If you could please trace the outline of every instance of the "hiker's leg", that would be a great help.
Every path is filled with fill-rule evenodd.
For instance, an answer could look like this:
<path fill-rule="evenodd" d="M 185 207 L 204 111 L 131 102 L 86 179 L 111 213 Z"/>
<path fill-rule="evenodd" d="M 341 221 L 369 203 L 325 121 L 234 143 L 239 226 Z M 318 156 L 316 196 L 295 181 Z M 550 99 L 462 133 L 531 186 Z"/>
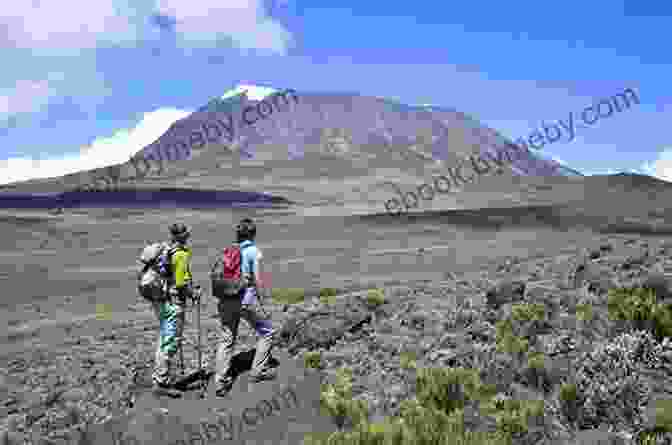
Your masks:
<path fill-rule="evenodd" d="M 255 355 L 250 373 L 252 377 L 256 377 L 268 370 L 269 361 L 271 354 L 272 343 L 275 332 L 273 328 L 270 316 L 262 306 L 257 303 L 256 304 L 244 305 L 241 310 L 241 315 L 254 330 L 258 338 Z"/>
<path fill-rule="evenodd" d="M 175 378 L 174 359 L 177 349 L 177 308 L 172 304 L 167 302 L 160 304 L 160 327 L 161 341 L 157 367 L 154 372 L 153 379 L 156 383 L 167 384 L 173 384 Z"/>
<path fill-rule="evenodd" d="M 215 366 L 216 367 L 215 376 L 215 381 L 218 385 L 227 377 L 237 338 L 240 318 L 240 305 L 235 301 L 227 301 L 226 300 L 218 302 L 218 311 L 220 320 L 220 324 L 223 332 L 223 340 L 218 347 Z"/>

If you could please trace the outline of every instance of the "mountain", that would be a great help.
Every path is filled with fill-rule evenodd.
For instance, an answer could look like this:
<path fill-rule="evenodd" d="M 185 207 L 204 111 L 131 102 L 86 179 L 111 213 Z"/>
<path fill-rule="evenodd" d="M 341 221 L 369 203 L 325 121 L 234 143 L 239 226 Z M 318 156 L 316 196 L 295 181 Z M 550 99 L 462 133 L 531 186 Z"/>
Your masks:
<path fill-rule="evenodd" d="M 295 92 L 282 95 L 285 89 L 241 85 L 210 101 L 185 118 L 177 121 L 153 143 L 139 151 L 132 159 L 114 168 L 125 185 L 148 191 L 164 188 L 193 190 L 257 192 L 276 202 L 295 202 L 310 206 L 319 203 L 343 204 L 355 200 L 358 207 L 380 210 L 383 199 L 389 199 L 392 191 L 385 183 L 394 182 L 406 187 L 416 187 L 433 176 L 442 174 L 459 159 L 472 155 L 496 154 L 500 149 L 513 147 L 510 141 L 472 117 L 448 107 L 407 105 L 388 99 L 364 96 L 354 93 Z M 62 193 L 87 183 L 111 168 L 80 172 L 62 177 L 27 181 L 3 186 L 0 190 L 22 193 Z M 507 177 L 524 176 L 544 176 L 581 177 L 579 172 L 527 150 L 502 174 Z M 157 151 L 171 160 L 160 164 L 153 162 L 152 173 L 140 181 L 128 182 L 136 173 L 132 160 L 157 158 Z M 222 135 L 217 142 L 208 142 L 201 148 L 184 149 L 194 131 L 204 134 L 204 125 L 210 128 L 204 137 Z M 92 202 L 80 196 L 76 201 L 85 206 Z M 256 121 L 248 125 L 242 120 L 247 109 L 247 119 Z M 104 193 L 98 192 L 95 199 L 103 198 Z M 164 150 L 182 146 L 181 150 Z M 259 108 L 266 117 L 261 119 Z"/>

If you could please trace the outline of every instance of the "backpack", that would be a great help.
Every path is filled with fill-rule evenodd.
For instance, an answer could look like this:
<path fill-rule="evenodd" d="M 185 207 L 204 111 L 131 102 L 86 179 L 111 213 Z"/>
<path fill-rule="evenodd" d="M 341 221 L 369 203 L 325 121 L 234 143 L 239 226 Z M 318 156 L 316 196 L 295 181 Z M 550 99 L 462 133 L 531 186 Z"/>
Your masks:
<path fill-rule="evenodd" d="M 234 298 L 238 297 L 243 286 L 243 282 L 241 274 L 241 248 L 237 245 L 233 245 L 225 248 L 221 256 L 211 268 L 210 276 L 212 283 L 212 292 L 214 296 L 221 299 L 226 298 Z"/>
<path fill-rule="evenodd" d="M 139 261 L 142 267 L 137 276 L 138 283 L 137 284 L 140 296 L 151 302 L 163 301 L 167 299 L 168 284 L 171 273 L 170 265 L 172 253 L 176 250 L 167 243 L 152 243 L 144 248 L 139 257 Z"/>

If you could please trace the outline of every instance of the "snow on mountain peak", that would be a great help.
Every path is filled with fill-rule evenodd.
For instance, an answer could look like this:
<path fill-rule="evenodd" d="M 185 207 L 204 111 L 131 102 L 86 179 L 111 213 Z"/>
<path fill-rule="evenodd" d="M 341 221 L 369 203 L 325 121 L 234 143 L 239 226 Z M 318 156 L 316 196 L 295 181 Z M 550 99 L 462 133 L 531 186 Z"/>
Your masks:
<path fill-rule="evenodd" d="M 227 91 L 223 96 L 222 94 L 221 99 L 224 99 L 241 94 L 246 94 L 249 100 L 260 101 L 266 97 L 275 93 L 279 91 L 279 90 L 273 88 L 253 85 L 245 85 L 239 84 L 234 89 Z"/>

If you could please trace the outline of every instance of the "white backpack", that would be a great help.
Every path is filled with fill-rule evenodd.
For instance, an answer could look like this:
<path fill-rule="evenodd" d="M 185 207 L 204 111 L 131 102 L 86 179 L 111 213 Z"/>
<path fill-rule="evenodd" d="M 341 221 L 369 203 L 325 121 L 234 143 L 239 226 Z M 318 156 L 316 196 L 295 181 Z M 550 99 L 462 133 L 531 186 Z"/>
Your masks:
<path fill-rule="evenodd" d="M 138 259 L 142 267 L 138 274 L 138 289 L 140 296 L 151 302 L 163 301 L 167 299 L 168 274 L 170 273 L 170 244 L 163 242 L 149 244 L 143 249 Z"/>

